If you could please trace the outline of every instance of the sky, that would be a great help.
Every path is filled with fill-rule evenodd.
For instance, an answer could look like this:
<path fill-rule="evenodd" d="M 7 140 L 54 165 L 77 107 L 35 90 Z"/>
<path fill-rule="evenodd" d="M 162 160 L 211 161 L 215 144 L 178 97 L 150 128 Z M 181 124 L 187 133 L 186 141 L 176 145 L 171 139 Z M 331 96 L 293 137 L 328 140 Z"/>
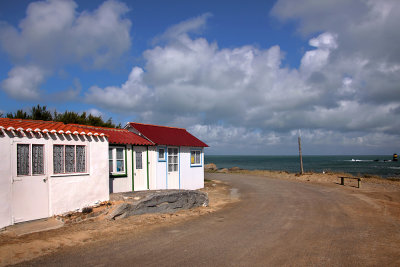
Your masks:
<path fill-rule="evenodd" d="M 6 1 L 0 0 L 0 113 L 14 112 L 19 109 L 27 110 L 38 104 L 59 112 L 70 111 L 91 113 L 124 125 L 127 121 L 183 127 L 209 145 L 205 154 L 292 155 L 298 153 L 297 137 L 301 134 L 303 155 L 389 155 L 400 151 L 400 0 L 346 0 L 326 1 L 306 0 L 250 1 L 165 1 L 147 0 L 125 1 L 86 1 L 58 0 L 36 1 Z"/>

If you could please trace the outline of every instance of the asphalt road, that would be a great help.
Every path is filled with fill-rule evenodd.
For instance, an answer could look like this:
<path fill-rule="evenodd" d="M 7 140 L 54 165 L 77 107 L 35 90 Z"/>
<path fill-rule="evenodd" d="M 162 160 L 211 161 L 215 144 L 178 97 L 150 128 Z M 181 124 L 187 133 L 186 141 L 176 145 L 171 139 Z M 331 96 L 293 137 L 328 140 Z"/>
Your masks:
<path fill-rule="evenodd" d="M 338 186 L 334 187 L 241 175 L 207 174 L 207 178 L 227 181 L 235 188 L 239 189 L 242 201 L 230 205 L 222 210 L 176 225 L 170 225 L 138 235 L 130 236 L 128 232 L 125 237 L 68 249 L 21 264 L 21 266 L 283 266 L 400 266 L 400 221 L 385 213 L 384 209 L 363 195 L 352 193 Z"/>

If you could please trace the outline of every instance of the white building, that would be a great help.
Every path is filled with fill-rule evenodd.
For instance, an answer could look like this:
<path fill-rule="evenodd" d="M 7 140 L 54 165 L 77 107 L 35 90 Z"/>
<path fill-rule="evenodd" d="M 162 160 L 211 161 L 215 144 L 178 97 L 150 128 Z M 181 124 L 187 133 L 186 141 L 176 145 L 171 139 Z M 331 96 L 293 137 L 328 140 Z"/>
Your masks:
<path fill-rule="evenodd" d="M 60 122 L 54 122 L 12 119 L 0 118 L 0 228 L 16 223 L 48 217 L 92 205 L 98 202 L 109 200 L 108 149 L 108 141 L 104 133 L 93 131 L 85 131 L 75 126 L 66 125 Z"/>
<path fill-rule="evenodd" d="M 83 208 L 109 199 L 109 193 L 161 189 L 198 189 L 204 187 L 204 148 L 208 146 L 184 129 L 171 127 L 134 123 L 128 123 L 124 129 L 119 129 L 70 124 L 65 125 L 61 122 L 42 121 L 0 118 L 0 204 L 0 228 L 16 223 L 43 218 Z"/>
<path fill-rule="evenodd" d="M 127 124 L 125 128 L 152 142 L 155 146 L 149 147 L 149 159 L 150 189 L 198 189 L 204 187 L 204 148 L 209 146 L 185 130 L 187 129 L 137 123 L 132 122 Z"/>

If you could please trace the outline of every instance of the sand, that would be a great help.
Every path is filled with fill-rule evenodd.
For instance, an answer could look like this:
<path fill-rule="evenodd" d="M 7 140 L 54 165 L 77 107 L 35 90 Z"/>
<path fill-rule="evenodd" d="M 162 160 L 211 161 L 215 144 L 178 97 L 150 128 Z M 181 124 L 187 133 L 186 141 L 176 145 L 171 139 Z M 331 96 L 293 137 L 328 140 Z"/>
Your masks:
<path fill-rule="evenodd" d="M 123 236 L 126 232 L 135 233 L 133 232 L 141 233 L 170 224 L 175 224 L 201 216 L 218 210 L 230 203 L 237 201 L 236 197 L 231 195 L 230 187 L 226 184 L 218 181 L 205 181 L 205 188 L 201 190 L 208 193 L 210 202 L 209 207 L 201 207 L 189 210 L 183 210 L 175 213 L 165 214 L 146 214 L 113 221 L 108 220 L 103 216 L 87 220 L 77 223 L 71 222 L 67 223 L 64 227 L 54 230 L 29 234 L 22 236 L 17 236 L 11 231 L 0 232 L 0 266 L 4 266 L 30 260 L 47 254 L 56 252 L 63 248 L 75 246 L 85 245 L 91 242 L 98 242 L 102 240 L 120 235 Z"/>

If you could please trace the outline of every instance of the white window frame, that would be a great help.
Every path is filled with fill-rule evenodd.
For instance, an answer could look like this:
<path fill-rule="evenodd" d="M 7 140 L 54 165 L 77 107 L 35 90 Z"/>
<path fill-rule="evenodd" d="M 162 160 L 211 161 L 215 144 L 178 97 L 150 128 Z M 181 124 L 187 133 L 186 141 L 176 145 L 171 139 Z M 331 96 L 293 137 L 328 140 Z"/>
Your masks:
<path fill-rule="evenodd" d="M 109 146 L 109 152 L 111 149 L 112 153 L 112 158 L 111 160 L 109 156 L 109 162 L 112 161 L 113 167 L 113 171 L 111 172 L 109 171 L 111 177 L 119 176 L 123 176 L 126 177 L 127 175 L 127 164 L 126 159 L 127 151 L 125 146 Z M 119 172 L 115 171 L 117 168 L 117 160 L 123 160 L 123 166 L 124 170 Z M 117 149 L 123 149 L 123 159 L 117 159 Z"/>
<path fill-rule="evenodd" d="M 161 162 L 166 162 L 166 156 L 167 152 L 166 147 L 158 147 L 157 151 L 158 157 L 158 161 Z M 161 150 L 165 151 L 162 153 L 163 157 L 160 157 L 161 154 L 160 151 Z"/>
<path fill-rule="evenodd" d="M 177 153 L 175 154 L 174 152 L 171 156 L 169 152 L 167 152 L 168 162 L 167 167 L 168 172 L 179 172 L 179 167 L 180 161 L 179 163 L 180 157 L 179 159 L 180 149 L 177 147 L 170 147 L 166 148 L 169 150 L 170 149 L 175 151 L 175 149 Z M 175 161 L 177 162 L 172 162 Z M 172 159 L 174 160 L 171 160 Z"/>
<path fill-rule="evenodd" d="M 53 147 L 53 171 L 53 175 L 57 176 L 58 175 L 66 175 L 83 174 L 87 174 L 89 169 L 88 162 L 88 150 L 87 145 L 83 144 L 54 144 Z M 54 147 L 56 146 L 63 146 L 63 172 L 55 172 L 54 163 L 55 165 L 54 158 Z M 65 153 L 66 149 L 65 150 L 66 146 L 74 146 L 74 154 L 75 152 L 74 159 L 75 171 L 73 172 L 66 172 L 66 157 Z M 79 146 L 84 147 L 85 155 L 85 160 L 84 158 L 85 166 L 85 170 L 82 172 L 77 172 L 77 156 L 76 147 Z"/>
<path fill-rule="evenodd" d="M 16 163 L 18 167 L 18 146 L 21 145 L 28 145 L 29 149 L 29 158 L 28 162 L 29 166 L 28 167 L 29 171 L 28 174 L 18 174 L 18 170 L 15 171 L 17 171 L 17 175 L 18 177 L 27 176 L 40 176 L 45 175 L 46 171 L 45 164 L 45 145 L 43 144 L 22 143 L 21 143 L 17 143 L 16 149 L 17 149 L 16 153 L 17 157 L 17 159 Z M 33 174 L 33 146 L 42 146 L 43 148 L 43 156 L 42 154 L 43 160 L 43 173 L 39 173 Z"/>
<path fill-rule="evenodd" d="M 201 167 L 202 165 L 202 149 L 191 149 L 190 152 L 190 166 L 193 167 Z M 194 158 L 194 162 L 192 162 L 192 153 L 195 153 Z M 198 159 L 198 162 L 195 160 Z M 198 155 L 198 157 L 195 156 Z"/>

